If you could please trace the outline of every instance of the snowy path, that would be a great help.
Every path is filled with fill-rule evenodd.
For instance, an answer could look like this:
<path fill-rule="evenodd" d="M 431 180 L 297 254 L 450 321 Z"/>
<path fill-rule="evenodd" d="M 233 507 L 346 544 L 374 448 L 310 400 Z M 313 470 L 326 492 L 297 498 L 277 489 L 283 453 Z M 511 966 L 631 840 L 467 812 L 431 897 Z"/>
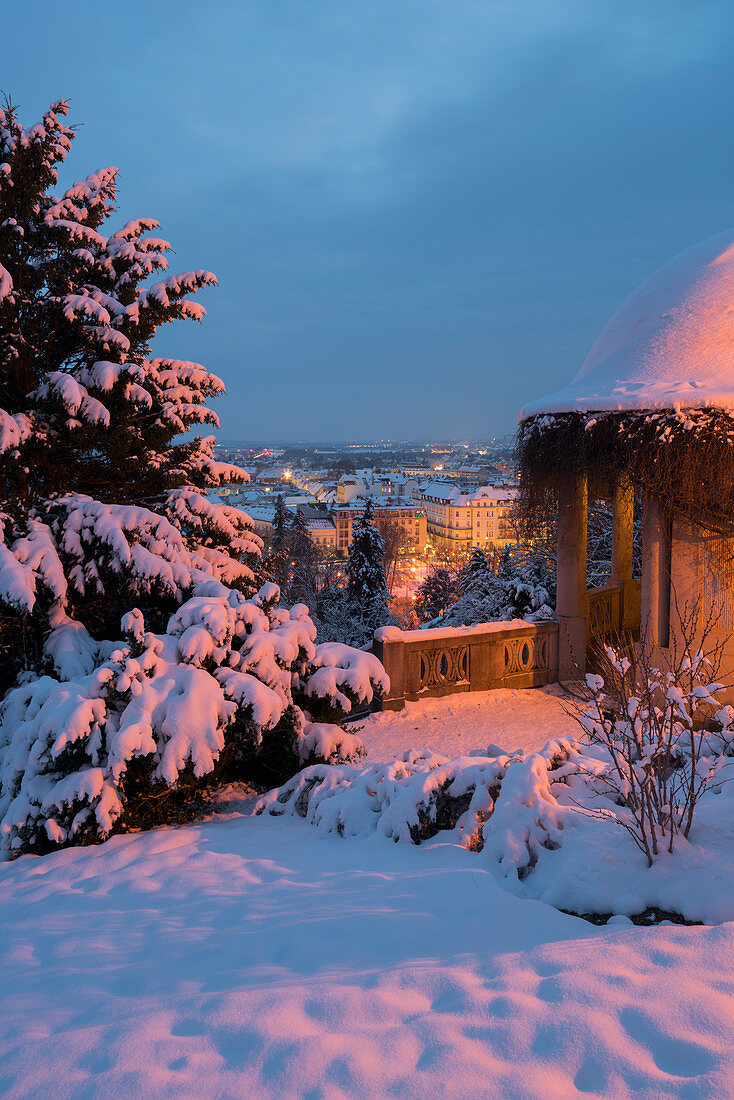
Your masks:
<path fill-rule="evenodd" d="M 97 849 L 71 850 L 0 866 L 0 1094 L 7 1098 L 254 1097 L 278 1098 L 471 1097 L 728 1097 L 734 1077 L 734 925 L 705 928 L 609 926 L 599 929 L 533 901 L 522 901 L 501 890 L 474 855 L 444 842 L 415 847 L 386 841 L 321 837 L 301 821 L 234 816 L 197 826 L 115 839 Z"/>
<path fill-rule="evenodd" d="M 547 689 L 517 690 L 502 689 L 483 692 L 459 694 L 407 703 L 403 711 L 378 713 L 359 725 L 359 734 L 368 750 L 368 761 L 400 758 L 411 747 L 430 748 L 451 758 L 479 750 L 483 752 L 493 743 L 509 753 L 518 748 L 537 752 L 551 739 L 564 736 L 579 737 L 579 727 L 563 708 L 569 704 L 561 689 L 555 685 Z"/>

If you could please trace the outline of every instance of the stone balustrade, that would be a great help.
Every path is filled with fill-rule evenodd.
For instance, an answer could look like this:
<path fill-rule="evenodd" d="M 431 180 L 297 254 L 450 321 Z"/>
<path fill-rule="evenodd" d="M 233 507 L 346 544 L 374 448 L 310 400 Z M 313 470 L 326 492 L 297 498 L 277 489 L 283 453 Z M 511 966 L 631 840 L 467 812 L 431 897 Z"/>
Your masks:
<path fill-rule="evenodd" d="M 395 627 L 384 627 L 376 631 L 373 650 L 383 664 L 390 679 L 391 687 L 381 706 L 386 710 L 398 710 L 404 707 L 405 701 L 494 688 L 534 688 L 555 682 L 558 677 L 558 622 L 525 623 L 522 619 L 463 627 L 402 631 Z"/>
<path fill-rule="evenodd" d="M 605 638 L 622 629 L 622 605 L 623 585 L 619 583 L 612 583 L 601 587 L 588 590 L 586 596 L 587 640 Z"/>
<path fill-rule="evenodd" d="M 587 640 L 590 643 L 611 638 L 624 632 L 637 636 L 640 628 L 640 582 L 636 579 L 630 579 L 625 581 L 608 584 L 602 587 L 587 590 L 586 597 Z"/>
<path fill-rule="evenodd" d="M 376 631 L 372 650 L 382 662 L 390 678 L 391 687 L 381 706 L 386 710 L 400 710 L 409 701 L 456 693 L 502 688 L 534 688 L 556 682 L 559 677 L 559 623 L 555 621 L 528 623 L 521 619 L 462 627 L 403 631 L 396 627 L 383 627 Z M 594 665 L 594 643 L 612 639 L 623 631 L 639 632 L 640 584 L 631 579 L 586 591 L 583 606 L 588 663 Z M 566 676 L 570 679 L 583 678 L 583 669 L 574 662 Z"/>

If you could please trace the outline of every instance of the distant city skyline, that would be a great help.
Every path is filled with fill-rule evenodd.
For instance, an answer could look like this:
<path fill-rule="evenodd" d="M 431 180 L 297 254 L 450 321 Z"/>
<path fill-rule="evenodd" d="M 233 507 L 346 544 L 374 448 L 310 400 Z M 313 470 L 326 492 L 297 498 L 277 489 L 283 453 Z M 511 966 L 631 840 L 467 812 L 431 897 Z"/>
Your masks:
<path fill-rule="evenodd" d="M 170 269 L 211 268 L 221 285 L 199 296 L 209 314 L 202 327 L 182 322 L 156 338 L 155 353 L 199 360 L 225 380 L 229 395 L 215 403 L 223 440 L 268 437 L 302 440 L 392 438 L 486 439 L 513 432 L 519 406 L 564 384 L 575 374 L 602 325 L 624 297 L 679 250 L 733 224 L 731 186 L 734 152 L 727 138 L 733 10 L 719 0 L 600 4 L 571 0 L 478 4 L 472 0 L 379 0 L 369 5 L 268 0 L 101 5 L 85 20 L 83 59 L 75 20 L 61 19 L 49 0 L 5 10 L 2 88 L 19 105 L 22 122 L 31 126 L 53 99 L 71 98 L 70 121 L 81 127 L 61 182 L 67 184 L 111 163 L 119 166 L 120 204 L 114 228 L 132 216 L 155 216 L 175 249 Z"/>
<path fill-rule="evenodd" d="M 407 447 L 449 446 L 456 447 L 478 445 L 501 444 L 511 440 L 514 433 L 510 432 L 504 436 L 498 435 L 481 439 L 440 439 L 430 440 L 418 438 L 412 439 L 385 439 L 370 441 L 357 438 L 353 439 L 303 439 L 262 438 L 250 439 L 238 437 L 226 438 L 220 431 L 217 441 L 223 445 L 236 444 L 240 446 L 257 447 L 307 446 L 312 448 L 321 446 L 357 448 L 361 447 L 370 448 L 394 446 Z"/>

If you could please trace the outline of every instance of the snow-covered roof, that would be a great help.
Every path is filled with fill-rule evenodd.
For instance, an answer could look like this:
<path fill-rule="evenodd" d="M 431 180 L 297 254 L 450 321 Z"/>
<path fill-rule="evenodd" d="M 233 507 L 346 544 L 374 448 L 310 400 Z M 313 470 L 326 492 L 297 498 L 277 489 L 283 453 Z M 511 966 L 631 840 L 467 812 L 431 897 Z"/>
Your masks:
<path fill-rule="evenodd" d="M 540 414 L 574 412 L 601 412 L 712 406 L 734 410 L 734 228 L 688 248 L 642 283 L 616 310 L 597 338 L 575 379 L 562 390 L 525 405 L 518 416 L 521 421 Z"/>
<path fill-rule="evenodd" d="M 486 485 L 479 488 L 466 498 L 470 501 L 478 501 L 487 499 L 500 502 L 509 502 L 515 500 L 520 493 L 516 488 L 502 487 L 498 488 L 493 486 Z"/>
<path fill-rule="evenodd" d="M 455 484 L 448 482 L 429 482 L 421 486 L 421 491 L 424 496 L 429 496 L 438 499 L 452 499 L 460 494 L 460 490 Z"/>
<path fill-rule="evenodd" d="M 444 482 L 434 482 L 422 486 L 421 490 L 423 497 L 430 497 L 436 500 L 449 501 L 457 506 L 466 507 L 481 501 L 490 500 L 494 502 L 510 502 L 518 496 L 518 489 L 485 485 L 481 486 L 470 492 L 464 492 L 455 484 Z"/>

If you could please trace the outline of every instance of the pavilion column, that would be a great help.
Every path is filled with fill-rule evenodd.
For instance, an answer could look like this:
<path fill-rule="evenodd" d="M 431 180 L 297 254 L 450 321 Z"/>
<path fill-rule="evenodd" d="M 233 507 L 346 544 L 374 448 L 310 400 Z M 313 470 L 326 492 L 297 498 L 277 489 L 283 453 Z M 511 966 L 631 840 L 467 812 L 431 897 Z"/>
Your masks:
<path fill-rule="evenodd" d="M 557 578 L 557 593 L 556 610 L 559 623 L 559 681 L 575 679 L 584 674 L 586 667 L 586 591 L 588 494 L 586 476 L 572 474 L 565 478 L 559 488 L 558 501 Z"/>
<path fill-rule="evenodd" d="M 626 630 L 635 630 L 639 628 L 639 613 L 636 586 L 633 580 L 633 530 L 634 508 L 634 489 L 627 478 L 621 476 L 616 483 L 613 492 L 611 582 L 622 585 L 621 629 Z"/>
<path fill-rule="evenodd" d="M 664 647 L 669 646 L 670 620 L 670 600 L 671 540 L 670 521 L 659 501 L 647 493 L 643 502 L 643 548 L 641 610 L 641 627 L 649 644 Z"/>

